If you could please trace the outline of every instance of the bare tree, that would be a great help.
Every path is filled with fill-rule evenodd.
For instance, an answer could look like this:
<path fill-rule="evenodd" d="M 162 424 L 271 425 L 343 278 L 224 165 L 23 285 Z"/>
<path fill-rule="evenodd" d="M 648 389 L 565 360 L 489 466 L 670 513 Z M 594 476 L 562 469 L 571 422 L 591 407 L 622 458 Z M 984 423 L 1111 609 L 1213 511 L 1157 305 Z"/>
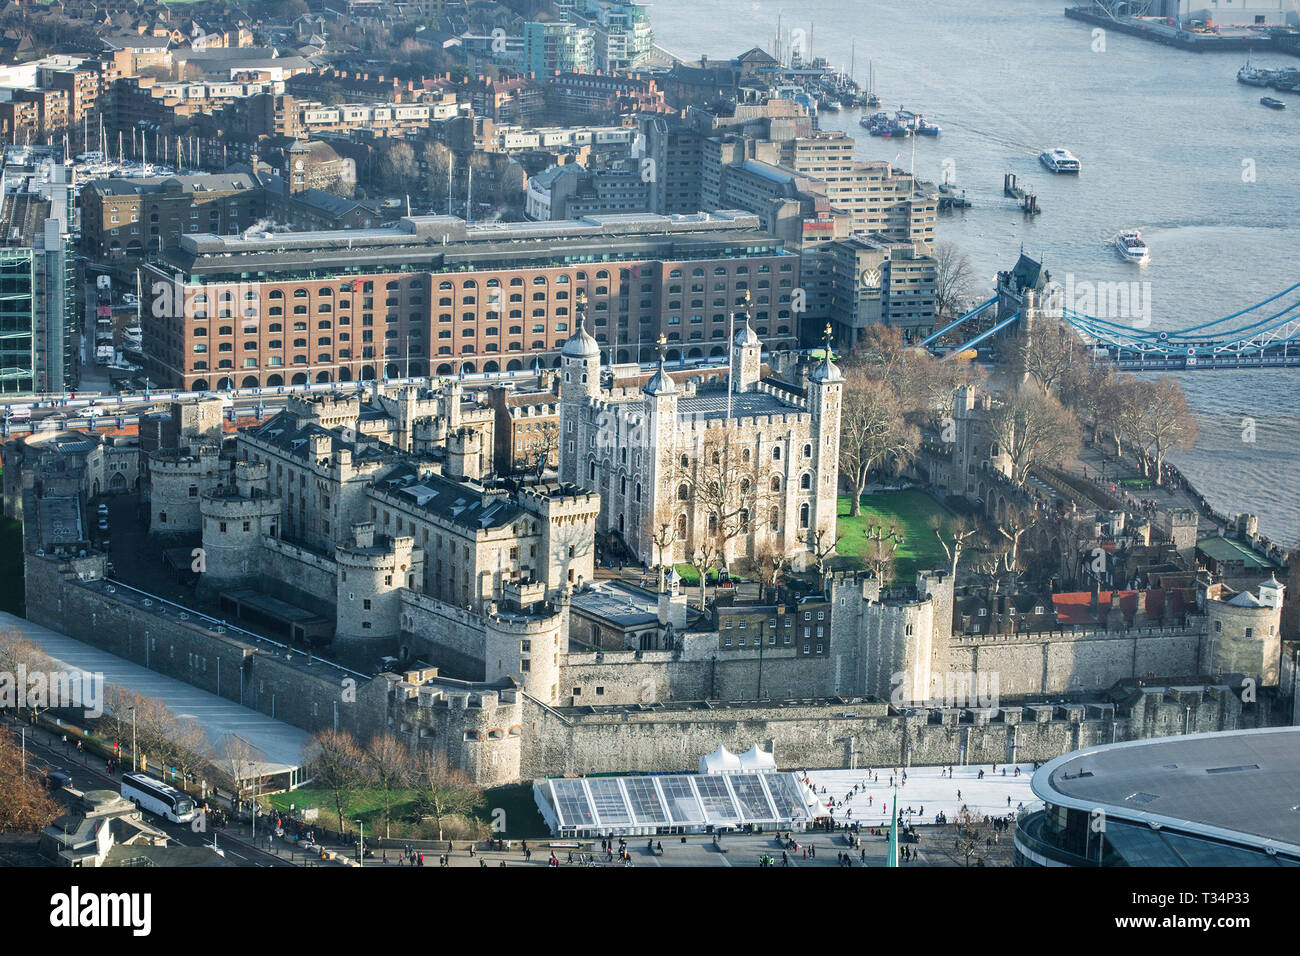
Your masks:
<path fill-rule="evenodd" d="M 384 184 L 403 192 L 409 192 L 418 179 L 418 168 L 413 147 L 404 141 L 390 143 L 384 151 L 380 161 L 380 174 Z"/>
<path fill-rule="evenodd" d="M 1061 461 L 1076 454 L 1079 443 L 1078 421 L 1057 399 L 1045 392 L 1034 382 L 1030 380 L 1003 397 L 1002 401 L 995 406 L 989 419 L 990 432 L 1011 461 L 1012 481 L 1022 485 L 1031 469 L 1036 464 Z"/>
<path fill-rule="evenodd" d="M 782 548 L 773 540 L 769 539 L 757 548 L 752 563 L 762 583 L 773 589 L 777 589 L 789 568 L 791 560 L 790 552 Z"/>
<path fill-rule="evenodd" d="M 1046 393 L 1055 394 L 1068 385 L 1071 378 L 1090 365 L 1086 348 L 1073 328 L 1063 321 L 1045 320 L 1034 328 L 1032 333 L 1021 336 L 1013 347 L 1013 364 L 1036 381 Z"/>
<path fill-rule="evenodd" d="M 967 527 L 963 521 L 959 520 L 952 522 L 947 529 L 948 538 L 946 538 L 942 520 L 936 517 L 932 521 L 931 527 L 950 562 L 950 572 L 955 582 L 957 567 L 967 541 L 978 533 L 978 529 L 973 527 Z"/>
<path fill-rule="evenodd" d="M 245 801 L 245 795 L 250 793 L 255 806 L 262 776 L 260 769 L 265 760 L 265 755 L 244 738 L 236 734 L 228 734 L 220 741 L 217 758 L 212 762 L 217 775 L 215 785 L 223 786 L 233 794 L 238 805 Z"/>
<path fill-rule="evenodd" d="M 830 558 L 835 554 L 836 548 L 842 536 L 823 523 L 813 531 L 810 551 L 820 586 L 828 567 Z"/>
<path fill-rule="evenodd" d="M 410 755 L 406 747 L 392 734 L 382 733 L 371 738 L 364 755 L 369 769 L 369 774 L 382 794 L 384 802 L 384 838 L 390 837 L 393 794 L 411 784 Z"/>
<path fill-rule="evenodd" d="M 757 474 L 752 457 L 752 445 L 727 437 L 708 437 L 699 443 L 696 453 L 684 449 L 673 456 L 673 466 L 669 471 L 671 486 L 675 488 L 679 502 L 692 501 L 694 510 L 704 518 L 705 528 L 693 534 L 695 549 L 702 551 L 705 559 L 725 569 L 733 557 L 734 543 L 751 533 L 752 524 L 771 495 L 765 480 Z"/>
<path fill-rule="evenodd" d="M 1142 433 L 1145 440 L 1144 447 L 1155 459 L 1155 482 L 1161 484 L 1165 456 L 1169 452 L 1189 449 L 1195 444 L 1197 429 L 1196 421 L 1190 411 L 1183 388 L 1170 377 L 1163 377 L 1152 383 L 1148 393 L 1150 398 L 1142 410 Z"/>
<path fill-rule="evenodd" d="M 867 545 L 863 557 L 863 561 L 876 578 L 882 582 L 886 580 L 893 565 L 898 548 L 905 542 L 900 528 L 895 526 L 871 525 L 864 530 Z"/>
<path fill-rule="evenodd" d="M 21 668 L 30 673 L 53 671 L 54 663 L 38 645 L 28 639 L 19 630 L 11 629 L 0 633 L 0 670 L 15 676 Z M 21 688 L 17 702 L 20 708 L 25 707 L 29 702 L 25 693 L 26 688 Z M 32 709 L 39 714 L 43 708 L 37 706 Z"/>
<path fill-rule="evenodd" d="M 429 142 L 424 146 L 422 154 L 426 190 L 433 198 L 446 198 L 448 194 L 449 180 L 449 173 L 454 163 L 454 155 L 448 147 L 439 142 Z"/>
<path fill-rule="evenodd" d="M 482 799 L 482 791 L 467 774 L 453 767 L 444 753 L 424 751 L 419 757 L 413 775 L 417 793 L 413 812 L 418 822 L 432 816 L 438 829 L 438 840 L 443 839 L 444 825 L 448 817 L 455 816 L 469 818 Z"/>
<path fill-rule="evenodd" d="M 308 744 L 309 751 L 307 763 L 314 785 L 329 793 L 338 819 L 340 834 L 344 831 L 344 811 L 354 794 L 365 787 L 369 776 L 365 756 L 352 735 L 346 731 L 322 730 L 313 735 Z"/>
<path fill-rule="evenodd" d="M 960 305 L 969 298 L 974 284 L 974 273 L 970 258 L 952 242 L 945 240 L 937 243 L 935 247 L 936 273 L 935 287 L 936 319 L 955 316 Z"/>
<path fill-rule="evenodd" d="M 60 812 L 60 805 L 50 798 L 41 785 L 39 773 L 24 761 L 22 752 L 8 733 L 0 734 L 0 832 L 30 833 L 38 831 L 52 822 Z"/>
<path fill-rule="evenodd" d="M 882 381 L 869 378 L 859 370 L 853 368 L 846 377 L 841 414 L 840 473 L 850 496 L 850 516 L 856 517 L 861 515 L 861 497 L 871 472 L 889 462 L 901 463 L 911 458 L 920 444 L 919 431 L 905 421 L 902 400 Z"/>
<path fill-rule="evenodd" d="M 547 422 L 542 424 L 540 431 L 534 434 L 530 440 L 535 443 L 532 448 L 526 449 L 525 454 L 525 466 L 539 479 L 548 467 L 556 465 L 555 457 L 559 447 L 557 422 Z"/>

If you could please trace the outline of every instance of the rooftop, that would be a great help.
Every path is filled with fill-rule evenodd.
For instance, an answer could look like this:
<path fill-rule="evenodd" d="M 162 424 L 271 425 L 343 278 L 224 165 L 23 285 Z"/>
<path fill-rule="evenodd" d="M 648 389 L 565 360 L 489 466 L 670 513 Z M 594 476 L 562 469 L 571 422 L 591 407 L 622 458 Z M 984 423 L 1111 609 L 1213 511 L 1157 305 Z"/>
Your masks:
<path fill-rule="evenodd" d="M 658 596 L 649 591 L 614 580 L 602 580 L 593 583 L 590 590 L 571 596 L 571 606 L 594 617 L 598 617 L 625 627 L 656 623 L 658 619 Z"/>
<path fill-rule="evenodd" d="M 1203 539 L 1197 543 L 1197 549 L 1215 561 L 1221 563 L 1240 562 L 1248 569 L 1276 569 L 1279 565 L 1267 557 L 1256 552 L 1248 546 L 1236 540 L 1219 536 Z"/>
<path fill-rule="evenodd" d="M 526 222 L 468 223 L 450 216 L 407 216 L 388 226 L 362 229 L 259 233 L 237 236 L 189 235 L 162 256 L 167 266 L 195 275 L 252 271 L 267 272 L 309 269 L 318 274 L 354 273 L 384 265 L 396 271 L 422 268 L 442 271 L 518 267 L 525 261 L 540 269 L 550 263 L 584 265 L 629 258 L 700 258 L 717 255 L 763 254 L 782 255 L 781 241 L 761 231 L 758 217 L 737 210 L 685 215 L 657 215 L 591 216 L 563 222 Z"/>
<path fill-rule="evenodd" d="M 763 392 L 745 392 L 731 395 L 731 418 L 751 418 L 766 415 L 775 415 L 802 411 L 795 406 L 786 403 L 774 396 Z M 678 399 L 678 416 L 708 419 L 726 417 L 728 404 L 726 389 L 699 392 L 695 396 Z"/>
<path fill-rule="evenodd" d="M 1300 814 L 1297 810 L 1297 796 L 1300 792 L 1300 728 L 1289 727 L 1202 734 L 1122 743 L 1087 749 L 1051 761 L 1033 776 L 1032 788 L 1036 796 L 1052 804 L 1085 809 L 1101 808 L 1118 820 L 1145 822 L 1155 831 L 1166 828 L 1300 855 Z"/>

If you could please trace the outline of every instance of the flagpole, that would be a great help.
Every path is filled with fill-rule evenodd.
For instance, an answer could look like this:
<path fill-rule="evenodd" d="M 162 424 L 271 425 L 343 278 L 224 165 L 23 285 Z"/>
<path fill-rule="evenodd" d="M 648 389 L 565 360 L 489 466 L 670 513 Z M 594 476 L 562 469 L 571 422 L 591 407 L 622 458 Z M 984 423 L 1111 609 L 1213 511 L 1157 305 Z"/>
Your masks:
<path fill-rule="evenodd" d="M 886 864 L 887 867 L 898 867 L 899 850 L 898 845 L 897 810 L 897 786 L 895 782 L 894 788 L 892 813 Z"/>

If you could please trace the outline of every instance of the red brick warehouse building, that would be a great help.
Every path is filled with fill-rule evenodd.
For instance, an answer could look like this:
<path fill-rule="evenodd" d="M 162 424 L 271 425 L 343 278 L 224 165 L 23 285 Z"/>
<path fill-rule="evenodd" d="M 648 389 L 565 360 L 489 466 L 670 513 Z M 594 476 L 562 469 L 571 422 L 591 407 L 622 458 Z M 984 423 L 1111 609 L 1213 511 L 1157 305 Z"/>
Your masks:
<path fill-rule="evenodd" d="M 795 347 L 798 330 L 791 299 L 799 283 L 799 258 L 759 228 L 758 217 L 739 211 L 682 216 L 626 215 L 561 222 L 469 224 L 450 216 L 411 217 L 385 228 L 240 236 L 189 235 L 145 268 L 144 336 L 147 374 L 158 387 L 194 390 L 559 367 L 559 351 L 575 329 L 578 291 L 585 291 L 588 327 L 612 362 L 651 361 L 660 335 L 667 337 L 669 359 L 725 356 L 732 314 L 751 296 L 751 324 L 770 349 Z"/>

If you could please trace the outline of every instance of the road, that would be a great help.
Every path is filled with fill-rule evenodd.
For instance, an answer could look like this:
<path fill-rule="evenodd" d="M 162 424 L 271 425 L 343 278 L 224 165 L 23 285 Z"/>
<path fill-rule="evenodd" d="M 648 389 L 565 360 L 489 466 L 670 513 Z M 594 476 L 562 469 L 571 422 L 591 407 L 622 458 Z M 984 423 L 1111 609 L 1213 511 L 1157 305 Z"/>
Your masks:
<path fill-rule="evenodd" d="M 51 733 L 41 728 L 34 728 L 18 720 L 5 720 L 5 730 L 17 743 L 22 736 L 21 730 L 25 728 L 25 741 L 29 770 L 42 775 L 54 770 L 61 770 L 71 777 L 74 788 L 83 792 L 96 789 L 120 790 L 120 774 L 109 775 L 98 757 L 64 752 L 61 742 Z M 246 839 L 241 839 L 237 829 L 233 827 L 215 832 L 216 843 L 224 851 L 226 860 L 237 866 L 286 866 L 301 865 L 311 859 L 307 854 L 291 850 L 280 841 L 282 855 L 257 848 Z M 176 843 L 187 846 L 211 845 L 215 836 L 213 832 L 195 832 L 189 824 L 177 824 L 148 815 L 148 822 L 162 830 Z"/>

